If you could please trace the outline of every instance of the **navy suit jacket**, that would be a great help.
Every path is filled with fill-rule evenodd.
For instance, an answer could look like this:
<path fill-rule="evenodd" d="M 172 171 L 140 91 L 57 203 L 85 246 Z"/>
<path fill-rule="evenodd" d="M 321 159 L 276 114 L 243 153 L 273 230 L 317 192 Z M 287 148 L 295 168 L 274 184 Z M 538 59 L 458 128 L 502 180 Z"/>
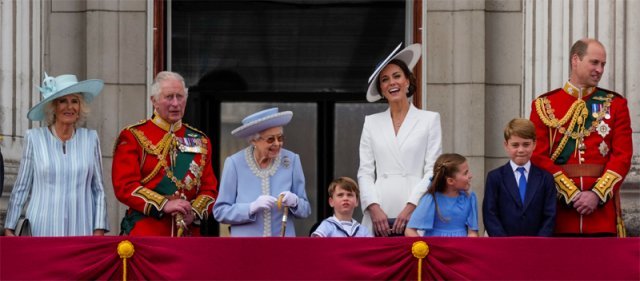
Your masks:
<path fill-rule="evenodd" d="M 556 189 L 552 175 L 532 164 L 528 177 L 524 205 L 521 201 L 517 182 L 509 162 L 507 164 L 489 172 L 486 182 L 483 204 L 483 220 L 485 228 L 490 236 L 551 236 L 554 232 L 556 209 Z"/>

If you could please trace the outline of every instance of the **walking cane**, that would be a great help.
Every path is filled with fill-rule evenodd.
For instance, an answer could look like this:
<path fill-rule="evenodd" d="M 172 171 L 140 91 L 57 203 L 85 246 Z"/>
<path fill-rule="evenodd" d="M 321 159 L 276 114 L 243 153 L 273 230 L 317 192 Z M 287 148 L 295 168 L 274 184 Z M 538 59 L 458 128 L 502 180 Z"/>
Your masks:
<path fill-rule="evenodd" d="M 280 237 L 285 237 L 286 229 L 288 214 L 289 207 L 288 206 L 284 206 L 283 210 L 283 214 L 281 228 Z M 283 194 L 279 196 L 277 203 L 278 209 L 282 209 L 283 205 L 282 206 L 282 202 L 284 195 L 285 194 Z"/>

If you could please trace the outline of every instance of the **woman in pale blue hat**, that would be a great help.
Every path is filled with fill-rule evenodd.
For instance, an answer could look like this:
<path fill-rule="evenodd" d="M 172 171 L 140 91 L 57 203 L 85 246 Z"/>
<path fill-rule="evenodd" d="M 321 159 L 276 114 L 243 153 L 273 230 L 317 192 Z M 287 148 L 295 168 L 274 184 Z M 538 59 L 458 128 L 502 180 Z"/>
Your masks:
<path fill-rule="evenodd" d="M 270 108 L 250 115 L 242 120 L 242 125 L 231 132 L 233 136 L 247 140 L 250 145 L 226 159 L 223 168 L 218 197 L 213 210 L 216 221 L 230 225 L 230 235 L 235 237 L 246 236 L 295 236 L 294 222 L 295 218 L 304 218 L 310 215 L 310 205 L 306 195 L 305 186 L 305 180 L 300 160 L 299 155 L 283 148 L 284 136 L 282 127 L 289 123 L 293 115 L 291 111 L 278 112 L 278 108 Z M 283 214 L 286 220 L 283 226 Z"/>
<path fill-rule="evenodd" d="M 25 135 L 24 148 L 17 178 L 11 195 L 5 223 L 5 235 L 13 236 L 24 205 L 30 194 L 30 199 L 25 217 L 29 220 L 32 236 L 72 236 L 103 235 L 108 229 L 106 205 L 102 177 L 102 159 L 98 135 L 96 131 L 77 126 L 86 119 L 88 112 L 87 103 L 93 100 L 103 89 L 103 81 L 94 79 L 77 82 L 76 75 L 62 75 L 55 77 L 50 77 L 45 74 L 45 78 L 40 90 L 44 98 L 28 112 L 27 117 L 34 121 L 42 121 L 45 126 L 28 130 Z"/>
<path fill-rule="evenodd" d="M 416 90 L 416 79 L 411 70 L 417 63 L 421 55 L 420 44 L 412 44 L 398 52 L 400 45 L 387 59 L 383 61 L 370 77 L 368 90 L 366 96 L 369 103 L 384 99 L 389 106 L 386 111 L 366 116 L 361 137 L 359 150 L 360 162 L 357 179 L 361 189 L 361 205 L 364 215 L 361 225 L 369 227 L 377 236 L 404 236 L 404 230 L 411 215 L 430 182 L 435 161 L 442 151 L 440 117 L 439 113 L 417 109 L 411 102 L 410 98 Z"/>

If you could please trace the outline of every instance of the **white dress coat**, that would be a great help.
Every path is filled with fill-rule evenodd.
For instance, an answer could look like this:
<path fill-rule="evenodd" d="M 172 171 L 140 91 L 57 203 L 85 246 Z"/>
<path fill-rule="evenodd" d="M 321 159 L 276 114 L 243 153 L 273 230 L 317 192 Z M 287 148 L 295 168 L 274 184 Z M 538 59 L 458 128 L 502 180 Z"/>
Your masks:
<path fill-rule="evenodd" d="M 361 204 L 364 216 L 361 224 L 372 230 L 372 223 L 370 215 L 366 208 L 370 205 L 377 202 L 389 218 L 396 218 L 408 202 L 416 205 L 428 187 L 436 158 L 442 153 L 442 141 L 440 119 L 439 113 L 421 110 L 410 104 L 410 108 L 397 134 L 394 131 L 390 110 L 366 116 L 361 137 L 359 150 L 360 162 L 358 173 L 358 181 L 361 192 Z"/>

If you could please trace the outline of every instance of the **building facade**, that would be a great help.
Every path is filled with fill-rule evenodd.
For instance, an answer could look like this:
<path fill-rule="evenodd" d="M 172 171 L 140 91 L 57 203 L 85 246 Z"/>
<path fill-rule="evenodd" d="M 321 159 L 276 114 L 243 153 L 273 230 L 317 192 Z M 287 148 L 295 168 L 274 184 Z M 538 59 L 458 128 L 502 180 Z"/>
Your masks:
<path fill-rule="evenodd" d="M 505 124 L 514 117 L 529 117 L 531 100 L 540 94 L 562 86 L 568 76 L 569 46 L 580 37 L 596 37 L 607 48 L 607 63 L 601 86 L 623 94 L 628 100 L 631 114 L 634 152 L 632 167 L 622 188 L 622 203 L 629 234 L 640 236 L 640 93 L 637 86 L 640 76 L 640 54 L 632 50 L 640 49 L 640 20 L 633 16 L 640 11 L 640 2 L 631 0 L 598 1 L 576 0 L 553 1 L 517 0 L 424 0 L 406 2 L 407 18 L 417 17 L 411 12 L 417 10 L 422 21 L 419 31 L 422 36 L 404 35 L 410 42 L 417 37 L 422 38 L 425 54 L 420 69 L 422 92 L 419 102 L 424 109 L 441 113 L 444 151 L 460 153 L 469 159 L 474 176 L 472 186 L 481 201 L 486 172 L 508 161 L 502 146 L 502 131 Z M 114 0 L 110 1 L 56 0 L 28 1 L 0 0 L 0 38 L 0 148 L 3 154 L 6 174 L 3 193 L 0 199 L 0 221 L 4 221 L 7 204 L 20 161 L 25 130 L 41 125 L 26 118 L 27 111 L 41 99 L 37 88 L 45 71 L 52 75 L 75 73 L 79 79 L 99 78 L 105 81 L 103 93 L 93 102 L 86 126 L 97 130 L 101 140 L 105 183 L 112 233 L 117 235 L 125 207 L 114 198 L 110 177 L 114 142 L 121 128 L 151 115 L 148 89 L 157 59 L 158 26 L 154 18 L 159 4 L 171 12 L 171 3 L 151 0 Z M 309 179 L 315 180 L 313 162 L 305 172 Z M 324 193 L 325 188 L 321 182 L 313 187 L 319 193 Z M 165 66 L 171 67 L 171 57 L 165 57 Z M 320 195 L 312 204 L 323 205 Z M 169 29 L 164 38 L 173 38 Z M 235 115 L 229 122 L 240 122 Z M 351 166 L 352 177 L 358 169 Z M 300 1 L 281 1 L 296 4 Z"/>

